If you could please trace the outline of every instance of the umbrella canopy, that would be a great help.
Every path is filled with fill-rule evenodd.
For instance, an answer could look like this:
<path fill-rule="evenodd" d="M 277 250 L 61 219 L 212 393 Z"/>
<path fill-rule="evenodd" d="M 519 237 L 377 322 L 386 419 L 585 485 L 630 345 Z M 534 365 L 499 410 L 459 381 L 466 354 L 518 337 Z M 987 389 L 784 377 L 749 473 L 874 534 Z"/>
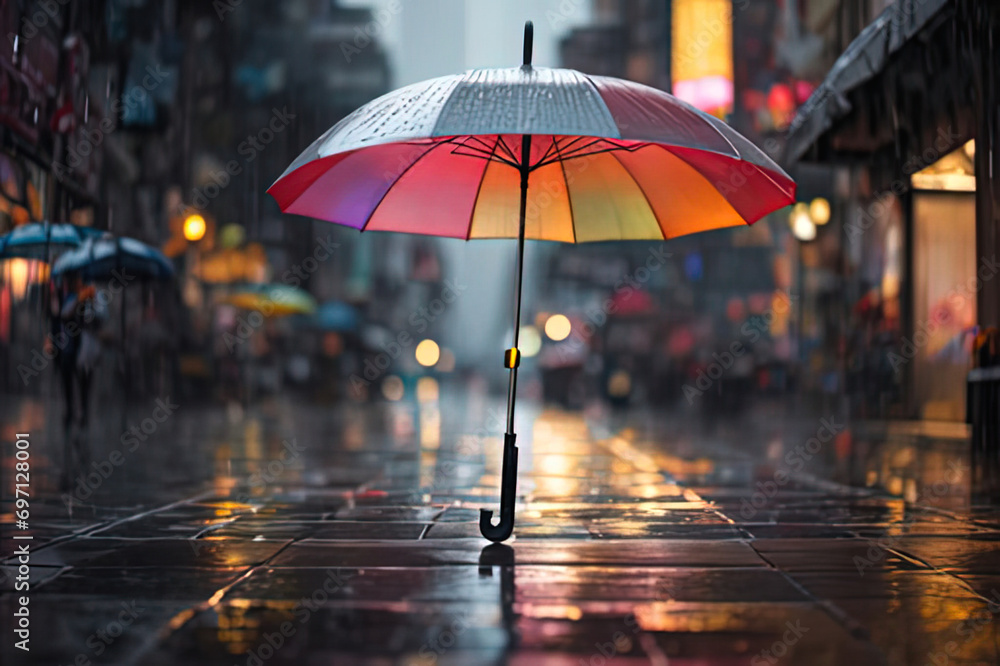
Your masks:
<path fill-rule="evenodd" d="M 55 276 L 77 271 L 86 280 L 109 279 L 115 277 L 115 271 L 145 280 L 163 280 L 171 278 L 175 272 L 172 264 L 160 251 L 135 239 L 124 237 L 114 237 L 107 234 L 99 238 L 88 238 L 76 249 L 65 253 L 53 264 L 52 273 Z"/>
<path fill-rule="evenodd" d="M 525 238 L 571 242 L 640 239 L 667 239 L 691 233 L 753 223 L 769 212 L 794 203 L 795 184 L 770 158 L 727 125 L 662 91 L 635 83 L 568 70 L 525 67 L 509 69 L 481 70 L 415 84 L 379 98 L 350 115 L 310 145 L 269 190 L 284 211 L 326 220 L 359 229 L 405 232 L 460 238 L 518 238 L 519 166 L 527 164 L 528 188 Z M 526 156 L 523 135 L 532 136 Z"/>
<path fill-rule="evenodd" d="M 23 258 L 49 261 L 53 253 L 61 253 L 78 247 L 88 238 L 98 238 L 106 232 L 87 227 L 83 227 L 67 223 L 56 223 L 44 221 L 25 224 L 17 227 L 7 234 L 0 236 L 0 259 Z"/>
<path fill-rule="evenodd" d="M 222 297 L 220 301 L 248 310 L 255 310 L 267 317 L 278 317 L 299 314 L 311 314 L 316 312 L 316 301 L 309 293 L 299 288 L 282 284 L 248 284 L 237 287 L 233 292 Z"/>
<path fill-rule="evenodd" d="M 531 65 L 533 27 L 529 21 L 525 27 L 524 56 L 521 68 L 477 70 L 411 85 L 368 103 L 331 128 L 303 152 L 268 190 L 284 212 L 322 219 L 363 230 L 392 231 L 460 238 L 518 238 L 514 291 L 513 344 L 503 357 L 509 376 L 499 524 L 492 524 L 492 511 L 481 510 L 480 530 L 489 540 L 502 541 L 512 534 L 516 493 L 517 450 L 514 423 L 524 239 L 576 242 L 620 240 L 662 240 L 697 232 L 746 225 L 795 201 L 795 183 L 769 157 L 724 123 L 657 89 L 613 78 L 585 75 L 572 70 L 537 68 Z"/>

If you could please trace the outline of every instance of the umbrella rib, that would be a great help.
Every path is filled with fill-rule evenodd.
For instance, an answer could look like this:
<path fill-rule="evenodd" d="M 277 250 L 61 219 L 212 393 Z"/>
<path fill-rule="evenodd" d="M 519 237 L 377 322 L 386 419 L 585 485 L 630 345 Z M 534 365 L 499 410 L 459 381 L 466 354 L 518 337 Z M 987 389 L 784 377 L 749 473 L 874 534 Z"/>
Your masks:
<path fill-rule="evenodd" d="M 538 164 L 536 164 L 534 168 L 539 168 L 555 149 L 557 152 L 557 138 L 554 134 L 551 138 L 552 139 L 549 145 L 543 154 L 540 158 Z"/>
<path fill-rule="evenodd" d="M 486 164 L 481 175 L 477 188 L 476 195 L 473 200 L 469 216 L 469 221 L 465 240 L 468 241 L 471 237 L 471 230 L 478 204 L 478 200 L 480 195 L 487 171 L 492 160 L 492 151 L 491 153 L 491 157 L 486 159 Z M 494 142 L 493 147 L 493 153 L 496 149 L 497 142 Z"/>
<path fill-rule="evenodd" d="M 633 152 L 649 144 L 645 143 L 632 146 L 624 145 L 619 145 L 608 139 L 602 138 L 598 138 L 580 147 L 575 149 L 568 154 L 564 154 L 560 153 L 560 158 L 540 162 L 531 167 L 532 170 L 546 166 L 558 161 L 562 161 L 611 152 L 624 151 Z M 587 151 L 587 148 L 607 142 L 609 147 L 596 150 Z M 583 137 L 578 137 L 574 142 L 579 140 Z"/>
<path fill-rule="evenodd" d="M 743 158 L 741 153 L 736 147 L 723 132 L 722 130 L 713 123 L 705 121 L 721 136 L 732 149 L 734 154 L 736 158 L 742 160 Z"/>
<path fill-rule="evenodd" d="M 560 148 L 559 153 L 561 155 L 570 152 L 573 145 L 585 140 L 585 137 L 578 135 L 573 137 L 564 145 Z"/>
<path fill-rule="evenodd" d="M 496 156 L 496 141 L 490 150 L 485 149 L 489 145 L 477 135 L 465 135 L 460 142 L 456 136 L 444 143 L 453 143 L 457 147 L 452 150 L 452 154 L 482 158 L 493 161 L 497 161 L 511 166 L 516 168 L 520 168 L 520 165 L 503 157 Z M 484 145 L 482 149 L 470 145 L 464 141 L 474 141 Z M 460 147 L 468 149 L 468 153 L 459 152 Z"/>
<path fill-rule="evenodd" d="M 666 229 L 663 222 L 660 219 L 655 208 L 652 204 L 644 189 L 639 181 L 624 162 L 615 154 L 615 151 L 610 151 L 611 155 L 622 168 L 635 185 L 642 195 L 660 229 L 663 240 L 668 240 Z"/>
<path fill-rule="evenodd" d="M 503 135 L 498 135 L 498 140 L 499 144 L 502 148 L 505 153 L 510 159 L 512 164 L 518 168 L 520 168 L 520 164 L 517 163 L 517 159 L 512 150 L 506 143 L 503 138 Z"/>
<path fill-rule="evenodd" d="M 474 153 L 484 154 L 490 152 L 490 146 L 477 135 L 464 135 L 451 137 L 443 141 L 443 143 L 453 144 L 455 147 L 452 152 L 454 153 L 460 148 L 465 148 Z"/>
<path fill-rule="evenodd" d="M 790 198 L 794 198 L 794 195 L 774 180 L 770 171 L 767 169 L 761 166 L 751 162 L 746 162 L 758 170 L 763 175 L 783 194 Z"/>
<path fill-rule="evenodd" d="M 695 115 L 704 123 L 710 126 L 731 148 L 735 157 L 742 158 L 741 154 L 736 148 L 734 144 L 725 135 L 722 130 L 710 121 L 700 115 L 704 113 L 696 109 L 697 113 Z M 584 76 L 597 93 L 599 98 L 607 109 L 607 103 L 602 96 L 599 88 L 591 76 Z M 658 142 L 653 142 L 659 145 L 666 145 Z M 619 134 L 621 134 L 621 128 L 619 128 Z M 617 128 L 617 121 L 614 122 Z M 715 153 L 720 151 L 711 151 Z M 610 109 L 608 109 L 609 115 L 610 113 Z"/>
<path fill-rule="evenodd" d="M 396 184 L 420 161 L 436 148 L 447 143 L 446 141 L 441 141 L 433 144 L 402 171 L 399 175 L 387 188 L 380 198 L 378 202 L 372 209 L 365 221 L 363 225 L 359 228 L 359 232 L 364 232 L 367 226 L 380 206 Z"/>
<path fill-rule="evenodd" d="M 573 243 L 577 244 L 577 238 L 575 226 L 576 224 L 575 216 L 574 212 L 569 180 L 566 175 L 565 166 L 565 161 L 561 157 L 561 153 L 557 144 L 556 146 L 556 153 L 560 158 L 558 161 L 563 177 L 566 190 L 566 196 L 570 211 L 570 224 L 573 237 Z M 553 142 L 555 145 L 555 136 Z"/>

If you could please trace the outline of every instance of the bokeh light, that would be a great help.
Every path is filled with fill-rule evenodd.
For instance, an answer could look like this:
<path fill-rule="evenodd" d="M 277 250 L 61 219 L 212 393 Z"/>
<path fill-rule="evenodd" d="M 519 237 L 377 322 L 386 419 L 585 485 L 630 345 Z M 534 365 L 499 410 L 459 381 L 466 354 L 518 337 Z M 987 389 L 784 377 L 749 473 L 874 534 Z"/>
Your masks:
<path fill-rule="evenodd" d="M 803 211 L 793 210 L 790 221 L 792 232 L 796 239 L 803 242 L 814 240 L 817 234 L 817 229 L 807 211 Z"/>
<path fill-rule="evenodd" d="M 418 402 L 423 403 L 437 401 L 439 397 L 439 382 L 433 377 L 424 376 L 418 379 L 416 387 L 416 395 Z"/>
<path fill-rule="evenodd" d="M 183 231 L 185 239 L 192 242 L 198 241 L 204 237 L 206 230 L 206 223 L 203 217 L 198 214 L 191 214 L 184 220 Z"/>
<path fill-rule="evenodd" d="M 620 398 L 628 396 L 631 391 L 631 378 L 629 373 L 624 370 L 617 370 L 609 377 L 607 390 L 609 395 L 613 397 Z"/>
<path fill-rule="evenodd" d="M 817 225 L 824 225 L 829 222 L 831 215 L 831 208 L 828 200 L 822 197 L 818 197 L 813 199 L 809 206 L 809 215 L 813 223 Z"/>
<path fill-rule="evenodd" d="M 542 340 L 538 329 L 531 325 L 521 326 L 519 333 L 519 342 L 518 347 L 524 357 L 532 357 L 538 354 L 541 348 Z"/>
<path fill-rule="evenodd" d="M 448 373 L 454 371 L 456 363 L 455 355 L 450 349 L 444 348 L 441 351 L 439 360 L 437 366 L 437 371 Z"/>
<path fill-rule="evenodd" d="M 545 324 L 545 333 L 552 341 L 559 341 L 563 340 L 569 336 L 572 328 L 570 321 L 565 315 L 559 314 L 554 314 L 548 318 Z"/>
<path fill-rule="evenodd" d="M 428 367 L 432 367 L 438 363 L 441 354 L 439 345 L 434 341 L 430 339 L 425 339 L 418 344 L 415 351 L 415 356 L 418 363 L 423 366 Z"/>
<path fill-rule="evenodd" d="M 384 398 L 390 401 L 397 401 L 402 399 L 404 395 L 405 389 L 402 379 L 394 375 L 390 375 L 382 382 L 381 389 Z"/>

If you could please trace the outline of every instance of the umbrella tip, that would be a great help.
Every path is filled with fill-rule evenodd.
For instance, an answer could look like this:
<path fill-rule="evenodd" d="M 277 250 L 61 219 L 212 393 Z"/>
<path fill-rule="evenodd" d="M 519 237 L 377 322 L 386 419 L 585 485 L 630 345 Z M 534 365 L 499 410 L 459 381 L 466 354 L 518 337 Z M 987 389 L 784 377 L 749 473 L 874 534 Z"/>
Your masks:
<path fill-rule="evenodd" d="M 533 24 L 530 20 L 525 22 L 524 33 L 523 60 L 523 66 L 530 67 L 532 59 L 533 39 Z"/>

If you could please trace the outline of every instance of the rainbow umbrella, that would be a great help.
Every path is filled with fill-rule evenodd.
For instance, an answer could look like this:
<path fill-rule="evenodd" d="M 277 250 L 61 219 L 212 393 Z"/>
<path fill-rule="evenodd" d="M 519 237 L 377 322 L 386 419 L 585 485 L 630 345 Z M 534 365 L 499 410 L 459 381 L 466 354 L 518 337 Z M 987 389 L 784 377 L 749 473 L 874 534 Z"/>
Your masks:
<path fill-rule="evenodd" d="M 770 158 L 726 124 L 659 90 L 615 78 L 585 75 L 572 70 L 532 67 L 532 25 L 525 26 L 524 59 L 521 68 L 476 70 L 414 84 L 372 101 L 335 125 L 304 151 L 268 190 L 285 212 L 323 219 L 364 231 L 393 231 L 468 239 L 517 238 L 513 343 L 504 356 L 509 382 L 499 525 L 492 524 L 492 511 L 481 511 L 480 532 L 493 542 L 509 538 L 514 522 L 517 453 L 514 418 L 524 239 L 578 242 L 622 240 L 665 240 L 691 233 L 745 225 L 794 202 L 795 184 Z"/>

